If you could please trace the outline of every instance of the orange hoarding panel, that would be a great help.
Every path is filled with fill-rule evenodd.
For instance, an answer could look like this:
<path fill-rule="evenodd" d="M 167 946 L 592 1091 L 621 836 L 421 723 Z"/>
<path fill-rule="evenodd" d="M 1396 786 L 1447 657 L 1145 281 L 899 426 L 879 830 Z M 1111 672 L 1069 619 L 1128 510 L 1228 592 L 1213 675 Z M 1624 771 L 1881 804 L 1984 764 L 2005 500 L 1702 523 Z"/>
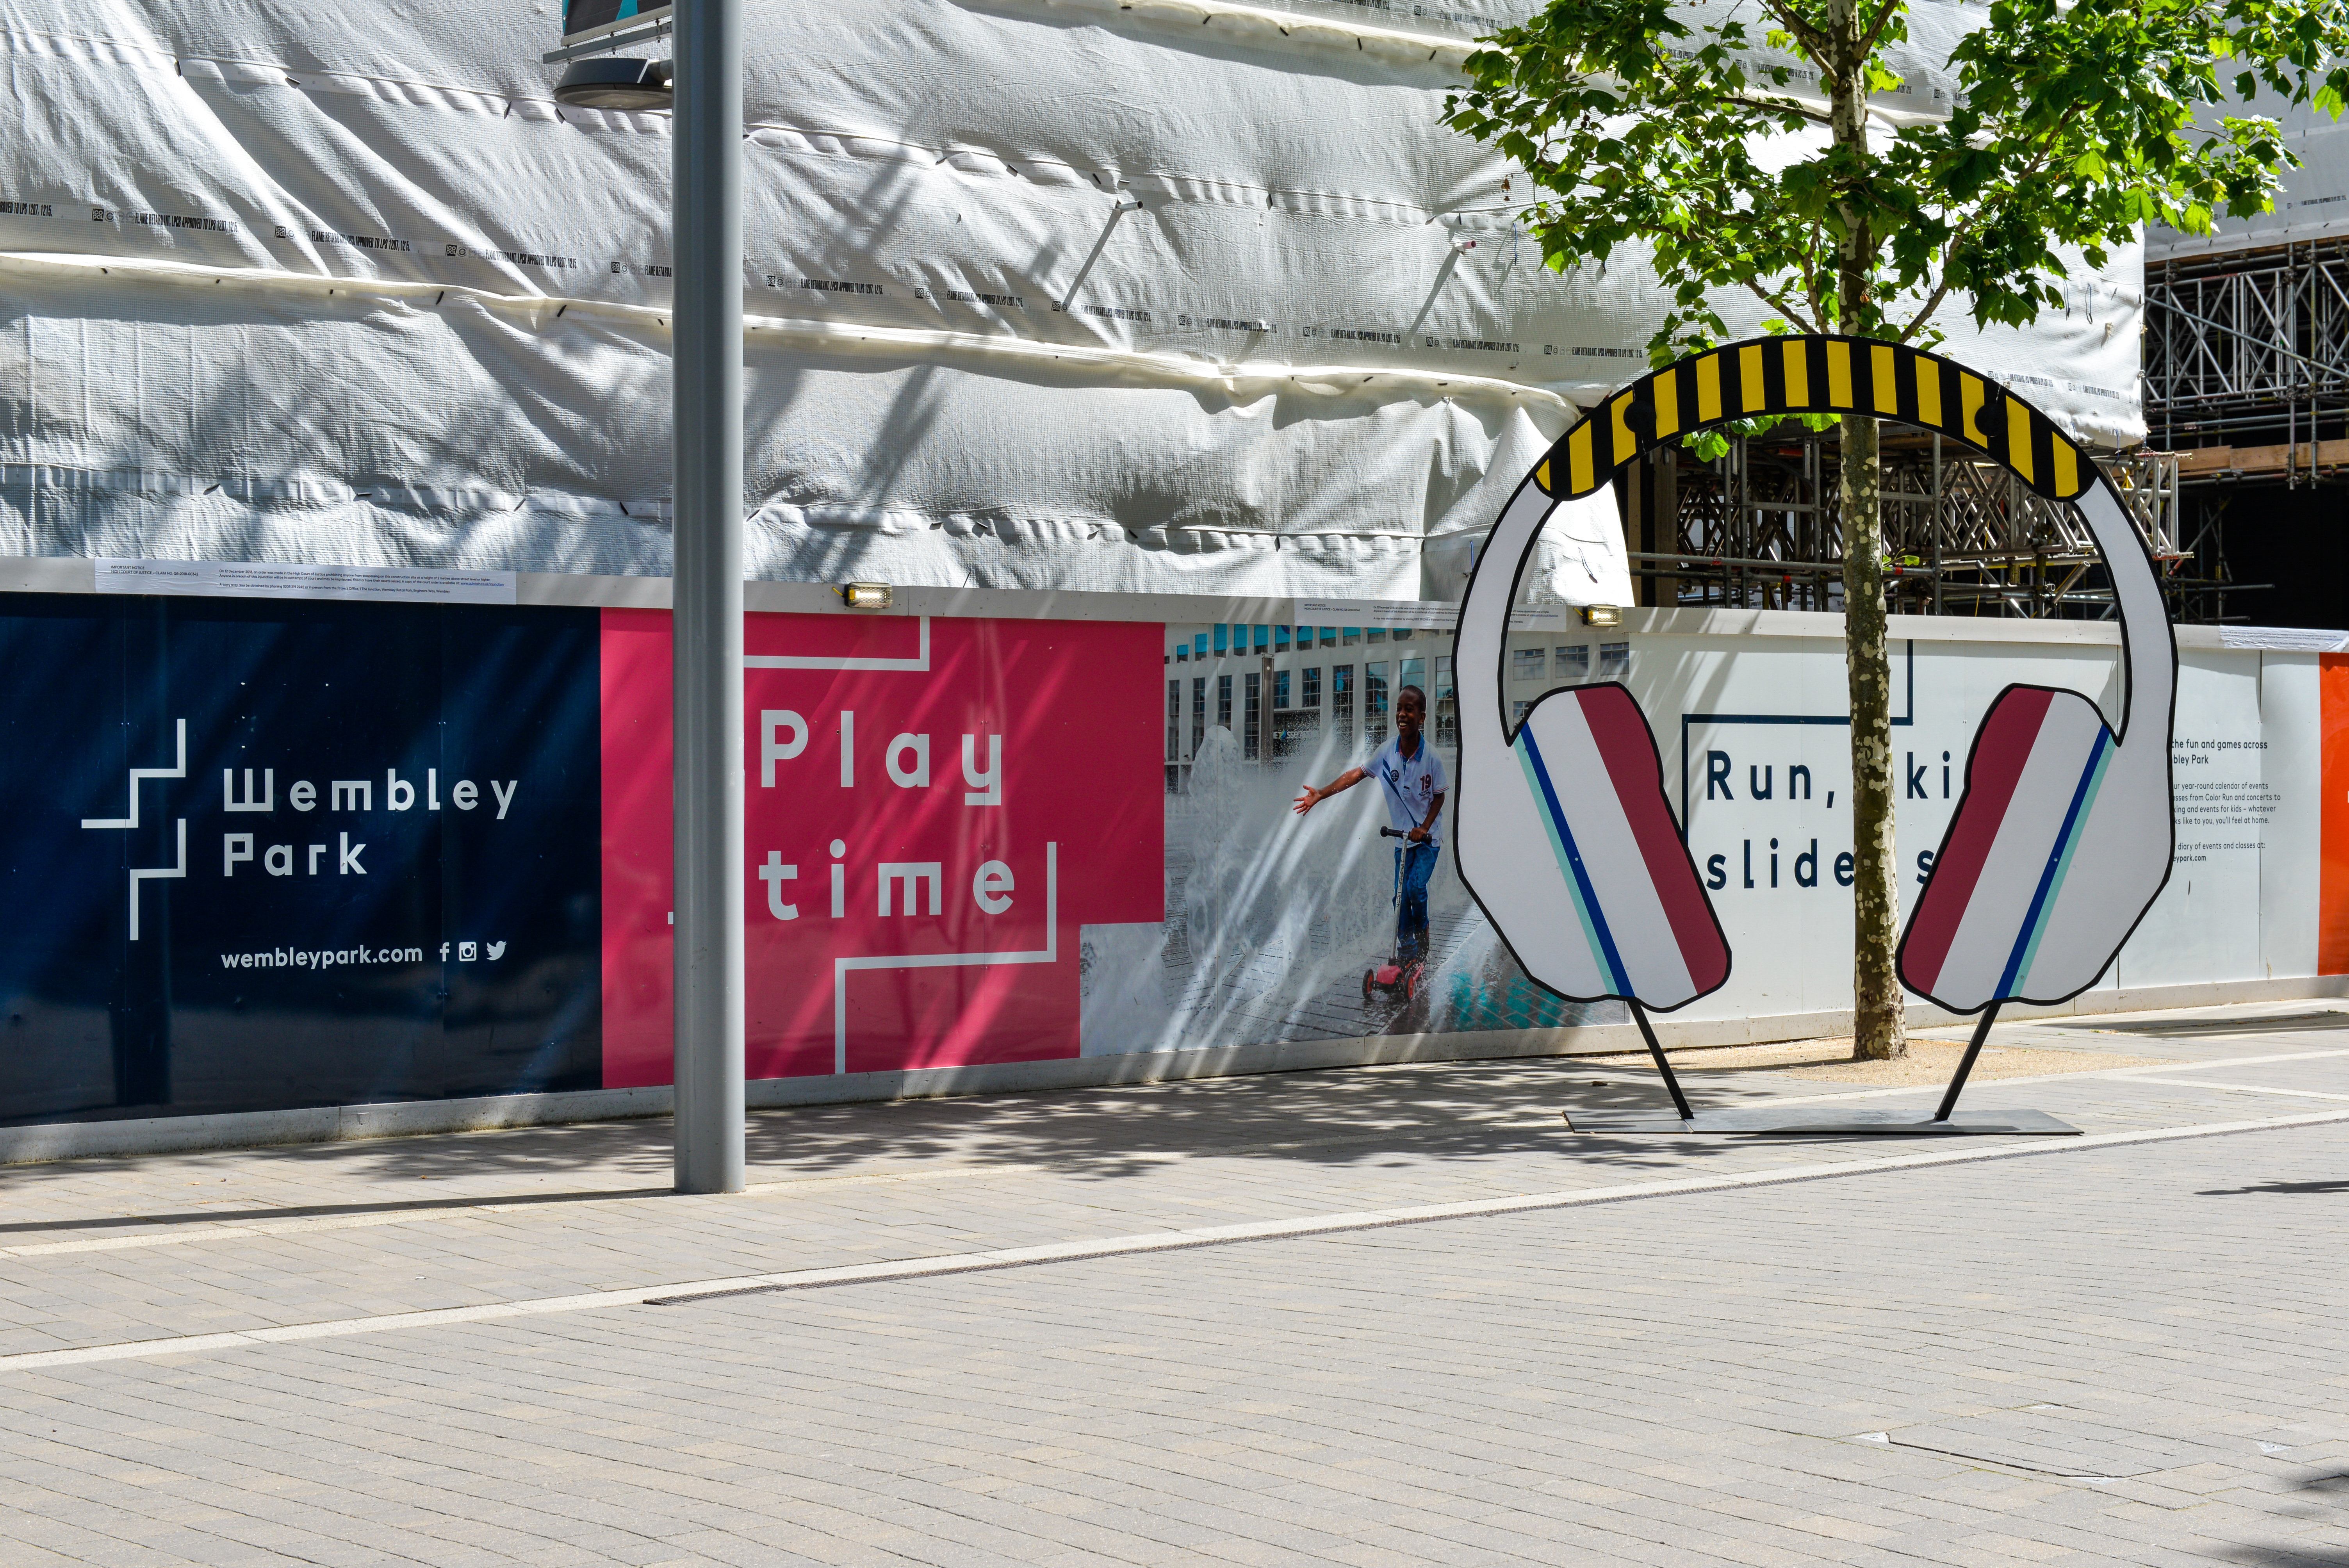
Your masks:
<path fill-rule="evenodd" d="M 2322 761 L 2321 874 L 2319 900 L 2318 972 L 2324 975 L 2349 974 L 2349 654 L 2320 655 L 2323 740 Z"/>

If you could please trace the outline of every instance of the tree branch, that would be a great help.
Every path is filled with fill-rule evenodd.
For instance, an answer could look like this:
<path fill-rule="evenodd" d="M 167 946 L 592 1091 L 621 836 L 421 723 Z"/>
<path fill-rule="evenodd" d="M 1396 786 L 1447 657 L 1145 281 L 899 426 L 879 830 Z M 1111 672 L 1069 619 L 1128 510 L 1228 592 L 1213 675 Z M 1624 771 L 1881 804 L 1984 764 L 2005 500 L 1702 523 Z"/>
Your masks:
<path fill-rule="evenodd" d="M 1951 286 L 1949 274 L 1945 266 L 1941 281 L 1894 341 L 1902 344 L 1909 342 L 1923 327 L 1946 295 Z"/>
<path fill-rule="evenodd" d="M 1812 108 L 1796 100 L 1771 98 L 1754 94 L 1733 94 L 1724 96 L 1720 101 L 1793 115 L 1819 125 L 1832 125 L 1831 114 L 1825 109 Z"/>
<path fill-rule="evenodd" d="M 1706 87 L 1690 88 L 1672 78 L 1682 89 L 1682 95 L 1671 102 L 1674 110 L 1723 111 L 1733 108 L 1788 114 L 1822 125 L 1832 123 L 1828 111 L 1791 98 L 1781 98 L 1761 90 L 1750 89 L 1740 92 L 1711 90 Z"/>
<path fill-rule="evenodd" d="M 1802 47 L 1814 66 L 1822 66 L 1822 57 L 1828 51 L 1830 41 L 1826 34 L 1792 11 L 1784 0 L 1760 0 L 1763 10 L 1780 24 Z"/>
<path fill-rule="evenodd" d="M 1760 284 L 1749 279 L 1744 282 L 1744 286 L 1763 302 L 1813 333 L 1824 332 L 1824 326 L 1815 314 L 1806 319 L 1806 314 L 1784 297 L 1782 292 L 1767 290 Z"/>
<path fill-rule="evenodd" d="M 1863 62 L 1872 54 L 1876 43 L 1889 20 L 1904 9 L 1903 0 L 1888 0 L 1859 40 L 1857 53 Z"/>
<path fill-rule="evenodd" d="M 1977 203 L 1972 212 L 1961 222 L 1941 248 L 1944 256 L 1963 240 L 2002 202 L 2012 200 L 2018 186 L 2027 184 L 2046 168 L 2054 153 L 2054 142 L 2079 109 L 2076 105 L 2064 111 L 2042 144 L 2038 156 L 2015 180 L 2005 182 L 1994 198 Z M 1946 264 L 1941 281 L 1900 333 L 1898 342 L 1906 344 L 1924 326 L 1949 293 L 1951 283 Z"/>
<path fill-rule="evenodd" d="M 1823 253 L 1824 245 L 1823 225 L 1815 222 L 1811 227 L 1811 242 L 1805 248 L 1803 272 L 1806 298 L 1811 302 L 1813 320 L 1824 320 L 1824 278 L 1815 259 Z"/>

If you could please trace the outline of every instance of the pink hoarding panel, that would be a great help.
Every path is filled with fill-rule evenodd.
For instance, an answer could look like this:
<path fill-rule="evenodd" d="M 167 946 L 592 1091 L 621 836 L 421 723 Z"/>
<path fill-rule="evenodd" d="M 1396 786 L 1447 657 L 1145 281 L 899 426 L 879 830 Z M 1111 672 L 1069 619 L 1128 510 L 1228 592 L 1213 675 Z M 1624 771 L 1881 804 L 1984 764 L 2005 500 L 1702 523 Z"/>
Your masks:
<path fill-rule="evenodd" d="M 1079 1054 L 1078 928 L 1085 924 L 1158 922 L 1164 918 L 1164 777 L 1158 721 L 1132 694 L 1153 689 L 1162 653 L 1157 624 L 752 614 L 746 628 L 748 1074 L 755 1078 L 1067 1057 Z M 664 612 L 608 611 L 604 617 L 605 1081 L 610 1088 L 667 1082 L 670 1070 L 668 621 Z"/>

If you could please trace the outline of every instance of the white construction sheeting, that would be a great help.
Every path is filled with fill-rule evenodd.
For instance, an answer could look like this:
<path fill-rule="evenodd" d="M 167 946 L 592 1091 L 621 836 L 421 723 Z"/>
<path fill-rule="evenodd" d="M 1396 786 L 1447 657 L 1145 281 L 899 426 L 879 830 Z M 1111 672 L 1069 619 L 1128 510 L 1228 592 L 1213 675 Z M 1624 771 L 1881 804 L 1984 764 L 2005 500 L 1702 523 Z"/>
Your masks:
<path fill-rule="evenodd" d="M 2273 96 L 2264 94 L 2231 108 L 2231 112 L 2273 119 L 2282 132 L 2285 147 L 2301 160 L 2300 167 L 2285 170 L 2271 211 L 2244 218 L 2217 217 L 2211 233 L 2195 236 L 2158 224 L 2147 229 L 2145 257 L 2150 265 L 2171 258 L 2315 240 L 2349 233 L 2349 121 L 2338 122 L 2307 106 L 2292 108 Z M 2200 118 L 2208 124 L 2214 117 L 2207 112 Z"/>
<path fill-rule="evenodd" d="M 1557 276 L 1516 226 L 1526 180 L 1436 123 L 1467 38 L 1503 15 L 1342 5 L 1244 8 L 1205 0 L 751 0 L 749 46 L 749 562 L 760 577 L 1408 598 L 1453 582 L 1511 487 L 1582 406 L 1642 369 L 1658 292 L 1634 263 Z M 4 0 L 0 37 L 19 115 L 0 162 L 0 390 L 7 400 L 0 553 L 215 558 L 643 573 L 667 570 L 667 118 L 556 108 L 554 5 L 425 1 L 378 9 L 225 0 L 193 6 Z M 2008 381 L 2092 440 L 2135 438 L 2138 267 L 2129 252 L 2031 331 L 1975 334 L 1955 318 L 1948 351 Z M 1620 543 L 1549 550 L 1544 591 L 1574 602 L 1629 598 Z M 1983 13 L 1932 5 L 1915 29 L 1927 55 Z M 1883 117 L 1930 113 L 1943 79 L 1922 65 Z M 1764 306 L 1730 300 L 1733 324 L 1758 330 Z"/>

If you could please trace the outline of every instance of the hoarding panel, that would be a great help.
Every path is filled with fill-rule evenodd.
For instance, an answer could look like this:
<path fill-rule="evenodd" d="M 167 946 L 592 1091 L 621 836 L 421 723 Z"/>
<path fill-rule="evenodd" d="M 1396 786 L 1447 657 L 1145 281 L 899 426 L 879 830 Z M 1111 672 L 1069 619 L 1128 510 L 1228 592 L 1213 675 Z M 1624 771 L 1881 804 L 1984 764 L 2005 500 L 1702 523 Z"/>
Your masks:
<path fill-rule="evenodd" d="M 596 1083 L 595 662 L 592 614 L 579 611 L 24 595 L 0 613 L 0 657 L 15 677 L 0 696 L 0 793 L 12 806 L 0 831 L 0 976 L 13 1046 L 0 1064 L 0 1119 L 227 1111 L 590 1087 Z"/>
<path fill-rule="evenodd" d="M 0 1121 L 144 1116 L 664 1084 L 670 1073 L 670 626 L 667 611 L 20 593 L 0 602 L 0 789 L 12 809 L 0 824 Z M 748 1072 L 781 1078 L 1304 1041 L 1557 1028 L 1620 1011 L 1560 1002 L 1528 981 L 1459 882 L 1449 820 L 1425 897 L 1425 966 L 1414 988 L 1364 984 L 1399 954 L 1399 870 L 1374 783 L 1294 813 L 1303 785 L 1327 786 L 1388 740 L 1405 685 L 1428 695 L 1428 740 L 1450 770 L 1457 740 L 1451 636 L 1423 628 L 755 614 L 746 623 Z M 1690 1006 L 1690 1018 L 1765 1018 L 1849 1006 L 1848 773 L 1841 648 L 1830 639 L 1634 633 L 1564 624 L 1510 633 L 1503 697 L 1519 711 L 1547 691 L 1619 680 L 1654 717 L 1666 788 L 1738 961 L 1726 988 Z M 2181 782 L 2178 885 L 2119 960 L 2129 985 L 2230 979 L 2339 958 L 2341 780 L 2323 776 L 2323 872 L 2282 875 L 2319 815 L 2316 755 L 2344 731 L 2337 655 L 2310 664 L 2305 701 L 2253 700 L 2261 655 L 2230 649 L 2188 659 L 2181 693 Z M 2110 695 L 2116 651 L 2107 644 L 1899 641 L 1895 742 L 1904 889 L 1912 897 L 1953 807 L 1960 764 L 1991 701 L 2018 679 Z"/>
<path fill-rule="evenodd" d="M 580 42 L 636 23 L 648 23 L 668 18 L 673 7 L 668 4 L 644 4 L 637 0 L 566 0 L 564 23 L 564 41 L 566 45 Z"/>
<path fill-rule="evenodd" d="M 1158 720 L 1132 696 L 1154 686 L 1161 629 L 1154 624 L 751 614 L 745 632 L 747 1068 L 754 1078 L 1068 1057 L 1080 1054 L 1080 927 L 1163 919 L 1164 799 Z M 612 863 L 605 913 L 609 1017 L 605 1080 L 614 1087 L 669 1081 L 669 847 L 667 616 L 663 613 L 605 612 L 605 848 Z"/>

